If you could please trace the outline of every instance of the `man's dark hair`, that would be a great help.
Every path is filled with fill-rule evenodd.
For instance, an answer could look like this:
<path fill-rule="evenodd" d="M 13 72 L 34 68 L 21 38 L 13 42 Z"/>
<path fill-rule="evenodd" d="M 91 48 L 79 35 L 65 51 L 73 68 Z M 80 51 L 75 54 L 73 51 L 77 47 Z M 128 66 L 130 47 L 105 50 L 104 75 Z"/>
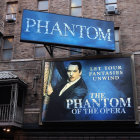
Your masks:
<path fill-rule="evenodd" d="M 79 70 L 80 73 L 82 69 L 82 66 L 80 62 L 72 62 L 68 65 L 77 65 Z"/>

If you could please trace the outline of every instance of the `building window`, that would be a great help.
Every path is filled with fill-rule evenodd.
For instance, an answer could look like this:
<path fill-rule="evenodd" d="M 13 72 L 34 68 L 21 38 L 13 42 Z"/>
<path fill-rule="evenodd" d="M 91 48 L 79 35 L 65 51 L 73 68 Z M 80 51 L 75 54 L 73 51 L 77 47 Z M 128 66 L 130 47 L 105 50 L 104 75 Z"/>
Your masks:
<path fill-rule="evenodd" d="M 38 9 L 39 11 L 48 12 L 48 0 L 39 0 L 38 3 Z"/>
<path fill-rule="evenodd" d="M 82 16 L 82 0 L 71 0 L 71 15 L 74 16 Z"/>
<path fill-rule="evenodd" d="M 2 50 L 2 59 L 4 60 L 8 60 L 12 59 L 12 54 L 13 46 L 13 42 L 14 38 L 12 37 L 6 37 L 8 38 L 4 38 L 4 44 Z"/>
<path fill-rule="evenodd" d="M 35 44 L 35 58 L 41 58 L 46 57 L 47 50 L 46 49 L 43 44 Z"/>
<path fill-rule="evenodd" d="M 6 21 L 10 22 L 14 22 L 16 20 L 17 6 L 17 2 L 15 3 L 7 3 L 7 8 Z"/>
<path fill-rule="evenodd" d="M 82 0 L 72 0 L 69 2 L 71 2 L 70 6 L 71 4 L 70 13 L 72 16 L 76 16 L 81 17 L 82 15 Z M 78 55 L 82 53 L 82 49 L 78 48 L 71 48 L 70 51 L 70 55 Z"/>
<path fill-rule="evenodd" d="M 120 52 L 119 45 L 119 28 L 115 28 L 114 33 L 115 31 L 115 52 L 118 53 Z"/>
<path fill-rule="evenodd" d="M 105 0 L 106 14 L 118 14 L 117 5 L 117 0 Z"/>

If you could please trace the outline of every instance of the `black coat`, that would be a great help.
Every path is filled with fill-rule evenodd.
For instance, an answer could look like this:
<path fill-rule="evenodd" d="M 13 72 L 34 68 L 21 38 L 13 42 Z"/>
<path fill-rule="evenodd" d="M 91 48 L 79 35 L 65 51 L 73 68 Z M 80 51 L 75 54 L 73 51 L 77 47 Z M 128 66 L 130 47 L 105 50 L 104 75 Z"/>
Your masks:
<path fill-rule="evenodd" d="M 54 92 L 52 93 L 50 97 L 50 101 L 48 105 L 48 110 L 46 116 L 46 120 L 50 120 L 54 121 L 61 120 L 63 121 L 68 120 L 75 120 L 75 116 L 71 112 L 72 109 L 69 109 L 67 108 L 66 99 L 84 99 L 85 95 L 86 97 L 87 91 L 87 87 L 83 79 L 82 78 L 74 84 L 65 91 L 64 92 L 60 97 L 59 94 L 62 89 L 66 84 L 66 82 L 64 80 L 60 81 L 58 85 L 54 88 Z"/>

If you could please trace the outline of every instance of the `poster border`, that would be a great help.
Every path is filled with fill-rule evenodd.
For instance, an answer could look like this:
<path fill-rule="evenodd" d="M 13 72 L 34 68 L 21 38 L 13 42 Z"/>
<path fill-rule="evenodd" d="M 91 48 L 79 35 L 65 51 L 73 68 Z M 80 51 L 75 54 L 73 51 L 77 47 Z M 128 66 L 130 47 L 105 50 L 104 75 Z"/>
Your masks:
<path fill-rule="evenodd" d="M 127 123 L 133 122 L 135 124 L 139 124 L 138 109 L 137 110 L 138 106 L 137 99 L 136 80 L 135 71 L 134 58 L 134 54 L 117 54 L 113 55 L 103 55 L 91 56 L 77 57 L 67 58 L 69 57 L 62 58 L 58 58 L 44 59 L 42 62 L 42 94 L 41 92 L 42 97 L 42 101 L 40 109 L 39 120 L 39 124 L 42 125 L 46 124 L 47 123 L 57 123 L 55 122 L 62 123 L 85 123 L 90 122 L 94 123 L 98 122 L 96 123 L 111 122 L 129 122 Z M 74 120 L 76 121 L 70 120 L 54 121 L 47 121 L 43 122 L 42 119 L 43 102 L 43 96 L 44 78 L 45 62 L 50 62 L 65 61 L 80 60 L 84 60 L 99 59 L 103 59 L 105 58 L 130 58 L 131 72 L 133 93 L 132 93 L 134 100 L 134 120 Z"/>
<path fill-rule="evenodd" d="M 37 41 L 22 39 L 21 34 L 22 36 L 22 32 L 23 18 L 23 14 L 22 15 L 21 25 L 20 36 L 20 41 L 22 42 L 31 43 L 42 44 L 54 47 L 54 49 L 56 45 L 59 46 L 61 45 L 62 46 L 65 48 L 67 47 L 70 48 L 79 48 L 83 49 L 96 50 L 104 51 L 113 52 L 115 51 L 115 29 L 113 30 L 114 34 L 113 41 L 114 46 L 113 49 L 104 48 L 96 47 L 92 46 L 94 47 L 92 47 L 77 45 L 68 44 L 60 43 L 47 42 L 43 43 L 42 41 Z M 58 15 L 62 16 L 61 15 L 63 16 L 76 18 L 83 19 L 83 18 L 89 20 L 87 19 L 91 20 L 95 20 L 96 22 L 96 20 L 100 21 L 111 22 L 113 23 L 113 27 L 116 28 L 114 27 L 114 23 L 113 21 L 109 21 L 101 19 L 96 19 L 85 17 L 79 17 L 71 15 L 62 14 L 50 13 L 50 12 L 48 13 L 54 15 Z M 31 11 L 35 12 L 46 13 L 46 12 L 34 10 L 28 9 L 23 9 L 23 12 L 24 14 L 24 11 Z"/>

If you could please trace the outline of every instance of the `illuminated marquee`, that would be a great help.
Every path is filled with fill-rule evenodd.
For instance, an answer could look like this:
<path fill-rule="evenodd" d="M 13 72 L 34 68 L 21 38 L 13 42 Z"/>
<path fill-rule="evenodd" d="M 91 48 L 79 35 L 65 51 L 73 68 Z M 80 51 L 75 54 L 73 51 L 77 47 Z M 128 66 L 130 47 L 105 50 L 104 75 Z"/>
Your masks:
<path fill-rule="evenodd" d="M 113 58 L 88 59 L 76 60 L 56 61 L 46 62 L 44 72 L 44 89 L 43 91 L 44 97 L 42 113 L 42 122 L 53 121 L 98 121 L 102 120 L 107 121 L 107 120 L 114 121 L 135 121 L 136 117 L 135 110 L 135 99 L 133 93 L 134 89 L 133 80 L 133 70 L 131 66 L 132 62 L 130 57 L 129 56 L 125 57 Z M 70 74 L 75 78 L 74 82 L 70 81 L 70 77 L 68 76 L 70 69 L 69 69 L 71 65 L 77 65 L 78 68 L 79 62 L 81 65 L 81 70 L 72 69 L 78 74 Z M 51 85 L 53 90 L 51 94 L 49 94 L 49 85 Z"/>
<path fill-rule="evenodd" d="M 79 38 L 83 39 L 86 38 L 93 40 L 94 40 L 98 39 L 96 40 L 112 41 L 111 39 L 111 35 L 110 30 L 112 29 L 107 29 L 106 33 L 104 35 L 104 33 L 101 28 L 97 28 L 92 26 L 88 27 L 80 25 L 76 25 L 74 24 L 68 25 L 67 23 L 63 23 L 63 27 L 62 25 L 60 29 L 60 25 L 59 22 L 53 23 L 55 24 L 51 27 L 53 28 L 49 28 L 50 24 L 54 24 L 49 21 L 44 21 L 38 20 L 27 18 L 26 19 L 26 24 L 27 24 L 25 32 L 31 32 L 31 28 L 35 28 L 36 29 L 35 33 L 42 34 L 46 34 L 53 35 L 53 36 L 57 34 L 58 34 L 63 37 L 64 35 L 64 37 L 68 37 L 69 35 L 68 35 L 70 32 L 70 37 L 71 36 L 75 37 L 76 35 L 76 31 L 78 31 L 77 33 Z M 42 29 L 40 28 L 44 28 L 45 29 L 44 32 L 40 30 Z M 84 34 L 84 29 L 85 31 L 86 34 Z M 63 29 L 61 30 L 61 28 L 65 28 Z M 63 31 L 64 29 L 64 32 L 61 31 Z M 43 25 L 45 26 L 42 26 Z"/>
<path fill-rule="evenodd" d="M 69 16 L 60 15 L 48 13 L 39 12 L 27 10 L 24 10 L 23 13 L 22 26 L 21 37 L 21 41 L 34 42 L 39 42 L 45 44 L 49 43 L 50 44 L 58 44 L 72 46 L 85 47 L 89 48 L 102 49 L 109 50 L 113 51 L 115 49 L 114 40 L 114 23 L 110 21 L 97 20 L 82 18 L 80 18 Z"/>

